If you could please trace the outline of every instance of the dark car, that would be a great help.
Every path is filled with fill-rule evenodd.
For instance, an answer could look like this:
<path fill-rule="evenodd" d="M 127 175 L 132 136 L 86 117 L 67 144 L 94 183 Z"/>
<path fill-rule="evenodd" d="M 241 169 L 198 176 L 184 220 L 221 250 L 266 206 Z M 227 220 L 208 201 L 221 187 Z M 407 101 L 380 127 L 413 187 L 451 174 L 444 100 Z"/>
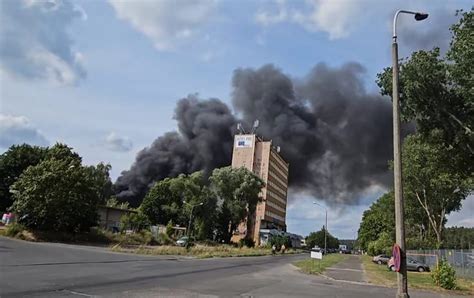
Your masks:
<path fill-rule="evenodd" d="M 390 259 L 390 256 L 384 255 L 376 255 L 378 256 L 374 256 L 372 260 L 375 263 L 379 264 L 379 265 L 383 264 L 387 264 Z"/>
<path fill-rule="evenodd" d="M 423 263 L 413 259 L 409 258 L 407 258 L 407 271 L 408 271 L 429 272 L 430 270 L 429 266 Z M 393 256 L 389 261 L 387 266 L 388 266 L 391 271 L 395 271 Z"/>

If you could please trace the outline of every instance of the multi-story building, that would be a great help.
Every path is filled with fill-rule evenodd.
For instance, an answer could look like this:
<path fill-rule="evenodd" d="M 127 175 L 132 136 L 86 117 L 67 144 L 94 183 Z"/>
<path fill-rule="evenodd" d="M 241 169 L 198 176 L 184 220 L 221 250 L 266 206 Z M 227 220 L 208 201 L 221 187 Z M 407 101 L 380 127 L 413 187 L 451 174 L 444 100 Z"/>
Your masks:
<path fill-rule="evenodd" d="M 251 221 L 253 229 L 247 232 L 247 224 L 243 223 L 239 226 L 238 230 L 234 235 L 233 240 L 235 241 L 244 237 L 249 233 L 257 245 L 261 243 L 260 238 L 260 229 L 276 229 L 282 231 L 286 231 L 286 214 L 289 164 L 279 155 L 279 147 L 273 147 L 271 141 L 265 141 L 254 134 L 240 134 L 235 136 L 232 160 L 232 167 L 237 168 L 244 167 L 256 174 L 265 182 L 265 187 L 262 188 L 261 195 L 262 200 L 258 203 L 255 214 L 246 219 Z"/>

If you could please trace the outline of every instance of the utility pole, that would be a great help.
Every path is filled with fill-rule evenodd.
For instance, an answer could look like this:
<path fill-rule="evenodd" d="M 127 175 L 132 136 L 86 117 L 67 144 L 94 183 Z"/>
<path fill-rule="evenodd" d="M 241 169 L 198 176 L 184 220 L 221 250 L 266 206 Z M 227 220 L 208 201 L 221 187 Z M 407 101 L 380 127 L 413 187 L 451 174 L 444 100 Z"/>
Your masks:
<path fill-rule="evenodd" d="M 396 242 L 400 248 L 400 267 L 397 273 L 397 283 L 398 287 L 397 298 L 408 298 L 407 274 L 406 261 L 405 238 L 404 211 L 402 180 L 401 142 L 400 129 L 400 114 L 399 91 L 399 78 L 398 55 L 398 47 L 396 29 L 396 24 L 398 16 L 401 13 L 414 14 L 417 21 L 425 20 L 429 15 L 427 14 L 402 10 L 398 10 L 394 16 L 393 25 L 392 60 L 392 67 L 393 71 L 392 78 L 392 83 L 393 121 L 393 141 L 394 163 L 394 188 L 395 200 Z"/>
<path fill-rule="evenodd" d="M 327 254 L 327 231 L 328 227 L 327 214 L 327 208 L 326 208 L 314 201 L 313 204 L 315 204 L 325 209 L 325 224 L 324 229 L 325 241 L 324 254 Z"/>
<path fill-rule="evenodd" d="M 188 205 L 191 206 L 191 211 L 188 225 L 188 229 L 187 234 L 188 232 L 188 241 L 191 239 L 189 239 L 191 236 L 191 226 L 192 220 L 193 210 L 195 207 L 203 205 L 203 203 L 202 202 L 198 204 L 194 204 L 194 205 L 189 203 L 185 201 L 183 201 L 183 203 Z"/>

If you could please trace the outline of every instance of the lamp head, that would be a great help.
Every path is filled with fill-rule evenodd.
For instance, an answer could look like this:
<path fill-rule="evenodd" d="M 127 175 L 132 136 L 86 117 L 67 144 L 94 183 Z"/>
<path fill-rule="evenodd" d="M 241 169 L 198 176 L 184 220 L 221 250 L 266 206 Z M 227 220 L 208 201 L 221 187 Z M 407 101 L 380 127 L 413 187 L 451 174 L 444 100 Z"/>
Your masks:
<path fill-rule="evenodd" d="M 424 19 L 428 18 L 429 15 L 427 13 L 423 13 L 417 12 L 414 17 L 415 17 L 415 20 L 420 21 L 424 20 Z"/>

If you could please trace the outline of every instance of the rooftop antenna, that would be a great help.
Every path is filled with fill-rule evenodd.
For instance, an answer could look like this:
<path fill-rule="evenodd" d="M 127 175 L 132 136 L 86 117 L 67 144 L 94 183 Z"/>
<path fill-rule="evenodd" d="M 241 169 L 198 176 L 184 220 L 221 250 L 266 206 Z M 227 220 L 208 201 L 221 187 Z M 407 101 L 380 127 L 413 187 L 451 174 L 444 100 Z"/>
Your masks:
<path fill-rule="evenodd" d="M 257 120 L 259 119 L 255 120 L 252 128 L 251 134 L 255 134 L 255 133 L 259 126 L 259 120 Z"/>
<path fill-rule="evenodd" d="M 238 123 L 237 126 L 237 130 L 238 130 L 240 134 L 246 134 L 246 133 L 241 123 Z"/>

